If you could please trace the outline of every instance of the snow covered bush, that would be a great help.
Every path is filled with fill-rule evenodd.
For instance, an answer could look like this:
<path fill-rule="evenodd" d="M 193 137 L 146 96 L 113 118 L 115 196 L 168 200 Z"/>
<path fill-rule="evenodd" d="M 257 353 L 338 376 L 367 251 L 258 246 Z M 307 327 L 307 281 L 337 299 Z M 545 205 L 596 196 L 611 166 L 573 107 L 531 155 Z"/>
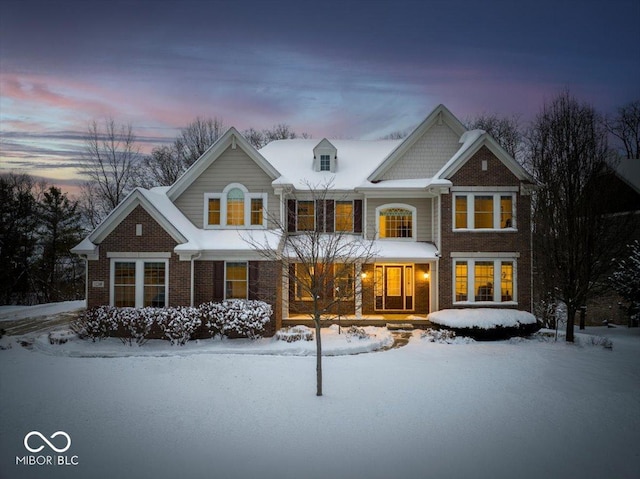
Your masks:
<path fill-rule="evenodd" d="M 159 309 L 147 307 L 142 309 L 130 308 L 121 308 L 116 311 L 116 320 L 124 334 L 120 337 L 123 343 L 131 345 L 132 341 L 139 345 L 144 344 L 147 340 L 152 327 L 157 320 Z"/>
<path fill-rule="evenodd" d="M 198 308 L 202 319 L 202 321 L 208 330 L 211 338 L 214 338 L 218 335 L 223 335 L 222 330 L 224 322 L 226 307 L 223 303 L 213 302 L 202 303 Z"/>
<path fill-rule="evenodd" d="M 81 338 L 89 338 L 94 342 L 113 335 L 118 331 L 117 308 L 109 306 L 102 306 L 94 308 L 88 309 L 75 320 L 71 325 L 71 329 Z"/>
<path fill-rule="evenodd" d="M 184 345 L 191 337 L 194 332 L 201 324 L 200 312 L 197 308 L 189 307 L 179 307 L 175 308 L 169 308 L 157 309 L 157 322 L 164 334 L 170 341 L 172 345 Z"/>
<path fill-rule="evenodd" d="M 262 301 L 254 300 L 227 300 L 220 303 L 206 303 L 200 306 L 200 310 L 207 322 L 206 324 L 212 335 L 219 334 L 229 337 L 246 337 L 252 339 L 260 338 L 263 334 L 272 314 L 272 309 L 270 305 Z"/>
<path fill-rule="evenodd" d="M 364 328 L 353 325 L 349 327 L 348 327 L 345 333 L 348 341 L 352 338 L 363 339 L 368 339 L 370 336 L 365 330 Z"/>
<path fill-rule="evenodd" d="M 299 341 L 301 340 L 310 341 L 314 339 L 314 333 L 312 329 L 306 326 L 298 325 L 299 326 L 288 327 L 282 328 L 276 332 L 275 336 L 277 340 L 282 340 L 289 343 Z"/>
<path fill-rule="evenodd" d="M 421 338 L 429 342 L 443 343 L 447 343 L 449 344 L 455 342 L 456 335 L 454 331 L 448 330 L 440 330 L 429 328 L 421 333 Z"/>

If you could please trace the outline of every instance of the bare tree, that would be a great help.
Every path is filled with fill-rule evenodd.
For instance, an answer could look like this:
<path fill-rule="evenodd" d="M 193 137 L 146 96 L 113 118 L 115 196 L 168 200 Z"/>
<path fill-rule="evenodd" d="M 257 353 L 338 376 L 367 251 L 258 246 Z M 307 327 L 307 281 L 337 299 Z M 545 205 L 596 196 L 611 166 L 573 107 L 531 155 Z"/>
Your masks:
<path fill-rule="evenodd" d="M 213 144 L 224 134 L 226 128 L 222 120 L 217 118 L 204 118 L 198 117 L 186 127 L 182 129 L 180 134 L 174 143 L 174 149 L 183 164 L 182 166 L 185 170 L 190 166 Z"/>
<path fill-rule="evenodd" d="M 369 262 L 375 257 L 374 242 L 364 239 L 361 234 L 344 231 L 334 231 L 332 226 L 329 233 L 324 226 L 316 222 L 315 227 L 302 231 L 292 231 L 296 212 L 289 206 L 286 218 L 269 215 L 270 230 L 282 236 L 281 246 L 277 249 L 266 247 L 267 239 L 246 235 L 244 240 L 268 260 L 281 264 L 284 277 L 294 292 L 294 297 L 305 298 L 306 309 L 301 312 L 310 316 L 314 320 L 316 343 L 316 396 L 322 396 L 322 360 L 321 321 L 337 317 L 340 312 L 340 305 L 353 302 L 361 297 L 361 284 L 359 272 L 362 264 Z M 307 183 L 301 196 L 304 200 L 313 202 L 314 208 L 327 203 L 332 193 L 332 183 L 316 185 Z M 296 194 L 290 193 L 287 205 L 293 205 L 296 201 Z"/>
<path fill-rule="evenodd" d="M 640 100 L 636 100 L 618 109 L 617 115 L 612 118 L 607 118 L 605 124 L 608 132 L 610 133 L 622 143 L 624 153 L 627 159 L 640 159 Z"/>
<path fill-rule="evenodd" d="M 540 185 L 534 197 L 534 244 L 537 266 L 542 272 L 544 288 L 565 303 L 567 308 L 567 325 L 566 340 L 572 342 L 575 315 L 610 269 L 611 258 L 617 256 L 627 242 L 624 217 L 619 217 L 614 224 L 608 212 L 616 192 L 602 186 L 602 179 L 610 170 L 606 133 L 597 113 L 590 105 L 580 103 L 566 91 L 545 106 L 532 124 L 529 139 L 533 172 Z"/>
<path fill-rule="evenodd" d="M 81 204 L 91 209 L 85 215 L 93 226 L 103 219 L 111 210 L 117 206 L 136 185 L 139 162 L 141 157 L 139 148 L 131 125 L 118 125 L 111 119 L 107 119 L 101 129 L 94 120 L 89 126 L 85 144 L 85 156 L 82 171 L 89 179 L 82 192 L 83 197 Z"/>
<path fill-rule="evenodd" d="M 468 129 L 482 129 L 488 133 L 516 160 L 521 161 L 524 151 L 524 136 L 517 116 L 507 117 L 501 117 L 495 114 L 482 114 L 466 121 Z"/>
<path fill-rule="evenodd" d="M 250 128 L 243 131 L 243 135 L 247 140 L 254 148 L 259 149 L 266 145 L 266 141 L 264 133 L 253 128 Z"/>
<path fill-rule="evenodd" d="M 145 156 L 143 163 L 148 177 L 148 186 L 168 186 L 174 183 L 182 174 L 186 169 L 182 160 L 179 156 L 174 146 L 165 146 L 167 145 L 152 149 L 151 155 Z"/>

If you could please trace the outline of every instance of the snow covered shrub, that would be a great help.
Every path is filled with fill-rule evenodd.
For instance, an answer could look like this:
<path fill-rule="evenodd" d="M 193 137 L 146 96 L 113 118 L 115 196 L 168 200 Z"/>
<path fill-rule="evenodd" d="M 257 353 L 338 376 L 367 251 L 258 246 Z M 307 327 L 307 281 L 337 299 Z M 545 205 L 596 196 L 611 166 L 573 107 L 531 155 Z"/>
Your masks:
<path fill-rule="evenodd" d="M 59 345 L 64 344 L 68 342 L 68 340 L 72 339 L 78 335 L 71 330 L 67 329 L 63 329 L 65 330 L 61 330 L 53 331 L 49 332 L 48 337 L 49 343 L 52 345 Z"/>
<path fill-rule="evenodd" d="M 190 338 L 193 333 L 201 324 L 200 314 L 197 308 L 191 307 L 179 307 L 175 308 L 170 308 L 156 309 L 157 321 L 165 336 L 170 340 L 172 345 L 184 345 Z"/>
<path fill-rule="evenodd" d="M 429 328 L 421 333 L 421 338 L 429 342 L 446 343 L 450 343 L 454 342 L 456 335 L 454 331 L 448 330 L 440 330 Z"/>
<path fill-rule="evenodd" d="M 94 342 L 100 340 L 113 334 L 118 331 L 117 308 L 109 306 L 101 306 L 95 308 L 89 309 L 79 316 L 71 325 L 71 329 L 81 338 L 89 338 Z"/>
<path fill-rule="evenodd" d="M 222 303 L 212 302 L 208 302 L 200 305 L 198 308 L 203 322 L 208 329 L 211 339 L 218 335 L 223 335 L 222 331 L 225 317 L 226 308 Z"/>
<path fill-rule="evenodd" d="M 289 343 L 299 341 L 301 340 L 310 341 L 314 339 L 314 333 L 312 329 L 306 326 L 298 325 L 299 326 L 287 327 L 283 328 L 277 331 L 275 335 L 276 339 L 285 341 Z"/>
<path fill-rule="evenodd" d="M 157 319 L 160 309 L 147 307 L 142 309 L 130 308 L 121 308 L 117 310 L 117 321 L 123 334 L 120 338 L 124 343 L 131 345 L 133 340 L 139 345 L 144 344 L 148 339 L 149 334 L 154 323 L 157 323 Z"/>
<path fill-rule="evenodd" d="M 346 334 L 348 340 L 352 338 L 363 339 L 368 339 L 370 336 L 365 330 L 364 328 L 353 325 L 349 327 L 348 327 L 345 334 Z"/>
<path fill-rule="evenodd" d="M 201 311 L 205 312 L 208 328 L 212 334 L 215 332 L 228 337 L 246 337 L 252 339 L 260 338 L 264 332 L 265 326 L 269 321 L 272 313 L 272 309 L 270 305 L 262 301 L 254 300 L 227 300 L 220 303 L 207 303 L 201 306 Z"/>

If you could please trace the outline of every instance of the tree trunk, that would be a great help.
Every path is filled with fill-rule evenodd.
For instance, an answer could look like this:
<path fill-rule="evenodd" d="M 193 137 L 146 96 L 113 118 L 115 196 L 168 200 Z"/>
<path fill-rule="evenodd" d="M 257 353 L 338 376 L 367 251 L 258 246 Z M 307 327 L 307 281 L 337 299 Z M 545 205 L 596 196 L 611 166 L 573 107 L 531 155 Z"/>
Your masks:
<path fill-rule="evenodd" d="M 576 310 L 574 307 L 569 307 L 568 305 L 567 310 L 567 319 L 566 338 L 566 342 L 574 342 L 574 329 Z"/>
<path fill-rule="evenodd" d="M 321 336 L 320 317 L 313 318 L 315 322 L 316 344 L 316 362 L 317 384 L 317 389 L 316 396 L 322 396 L 322 357 Z"/>

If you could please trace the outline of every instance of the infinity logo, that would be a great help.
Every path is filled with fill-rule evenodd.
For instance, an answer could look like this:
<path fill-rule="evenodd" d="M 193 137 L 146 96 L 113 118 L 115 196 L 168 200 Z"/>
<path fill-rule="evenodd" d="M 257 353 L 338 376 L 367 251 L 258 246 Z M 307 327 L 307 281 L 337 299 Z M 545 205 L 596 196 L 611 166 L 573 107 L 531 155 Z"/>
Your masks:
<path fill-rule="evenodd" d="M 62 431 L 58 431 L 52 434 L 50 438 L 53 439 L 58 436 L 64 436 L 68 442 L 64 448 L 58 448 L 43 435 L 38 431 L 30 431 L 24 438 L 24 445 L 27 450 L 33 453 L 37 453 L 41 451 L 46 446 L 42 445 L 37 448 L 33 448 L 29 446 L 29 439 L 33 436 L 39 436 L 51 449 L 57 453 L 64 453 L 70 448 L 71 444 L 71 438 L 66 432 Z"/>

